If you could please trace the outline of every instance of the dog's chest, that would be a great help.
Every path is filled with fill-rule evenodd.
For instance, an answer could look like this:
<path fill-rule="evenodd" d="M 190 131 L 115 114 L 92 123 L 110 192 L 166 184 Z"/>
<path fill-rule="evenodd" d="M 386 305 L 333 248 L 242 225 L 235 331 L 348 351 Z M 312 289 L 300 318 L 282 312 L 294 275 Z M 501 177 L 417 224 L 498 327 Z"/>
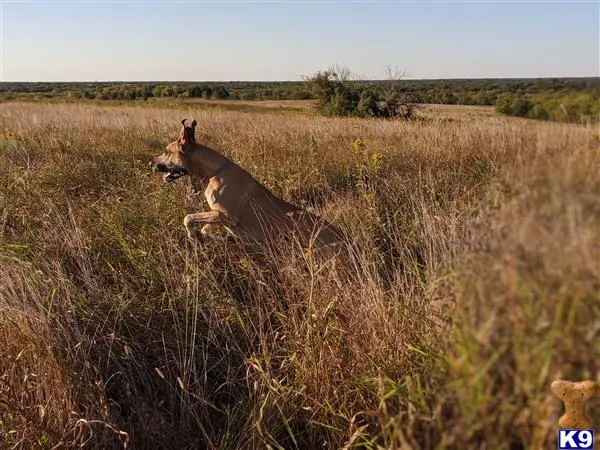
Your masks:
<path fill-rule="evenodd" d="M 216 180 L 212 180 L 208 185 L 204 193 L 206 199 L 208 203 L 210 208 L 212 209 L 218 204 L 222 203 L 224 199 L 226 189 L 224 184 Z"/>

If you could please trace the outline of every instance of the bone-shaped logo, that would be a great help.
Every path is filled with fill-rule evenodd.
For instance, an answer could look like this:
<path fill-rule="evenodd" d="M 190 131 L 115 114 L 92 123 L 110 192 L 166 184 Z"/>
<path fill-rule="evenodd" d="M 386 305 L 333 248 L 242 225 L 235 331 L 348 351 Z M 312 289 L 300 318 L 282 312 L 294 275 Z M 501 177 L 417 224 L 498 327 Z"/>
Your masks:
<path fill-rule="evenodd" d="M 587 401 L 594 397 L 598 391 L 599 387 L 597 383 L 591 380 L 578 382 L 572 382 L 561 380 L 552 381 L 551 388 L 551 392 L 557 397 L 563 401 L 565 405 L 565 413 L 559 420 L 559 427 L 569 429 L 589 429 L 593 428 L 593 423 L 591 418 L 587 416 L 585 410 Z"/>

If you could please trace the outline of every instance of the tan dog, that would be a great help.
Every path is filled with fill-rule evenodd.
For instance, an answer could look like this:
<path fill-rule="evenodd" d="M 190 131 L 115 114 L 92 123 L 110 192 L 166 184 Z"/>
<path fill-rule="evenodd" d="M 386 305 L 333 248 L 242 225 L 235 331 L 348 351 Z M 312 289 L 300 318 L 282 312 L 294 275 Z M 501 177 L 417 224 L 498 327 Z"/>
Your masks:
<path fill-rule="evenodd" d="M 210 232 L 223 226 L 232 236 L 264 243 L 269 239 L 284 237 L 297 239 L 303 247 L 320 249 L 341 241 L 343 235 L 338 228 L 318 217 L 275 196 L 246 171 L 231 160 L 213 149 L 195 141 L 195 120 L 188 127 L 184 118 L 179 138 L 167 146 L 165 152 L 154 160 L 153 171 L 164 172 L 164 182 L 171 182 L 185 175 L 201 181 L 206 187 L 204 194 L 211 211 L 190 214 L 185 217 L 184 223 L 189 237 L 193 239 L 198 237 L 195 231 L 196 224 L 204 224 L 201 230 L 202 235 L 222 239 Z"/>

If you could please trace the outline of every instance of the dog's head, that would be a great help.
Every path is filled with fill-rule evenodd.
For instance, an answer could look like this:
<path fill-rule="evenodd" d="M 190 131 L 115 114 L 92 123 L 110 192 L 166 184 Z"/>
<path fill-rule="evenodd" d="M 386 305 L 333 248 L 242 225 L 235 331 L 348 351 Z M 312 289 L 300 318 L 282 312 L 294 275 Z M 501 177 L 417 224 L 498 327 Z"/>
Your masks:
<path fill-rule="evenodd" d="M 153 172 L 159 172 L 164 173 L 163 180 L 166 182 L 171 182 L 183 176 L 189 174 L 185 166 L 186 154 L 195 142 L 195 132 L 196 120 L 192 121 L 191 126 L 186 126 L 186 119 L 181 121 L 182 127 L 179 138 L 168 145 L 163 153 L 155 159 L 152 168 Z"/>

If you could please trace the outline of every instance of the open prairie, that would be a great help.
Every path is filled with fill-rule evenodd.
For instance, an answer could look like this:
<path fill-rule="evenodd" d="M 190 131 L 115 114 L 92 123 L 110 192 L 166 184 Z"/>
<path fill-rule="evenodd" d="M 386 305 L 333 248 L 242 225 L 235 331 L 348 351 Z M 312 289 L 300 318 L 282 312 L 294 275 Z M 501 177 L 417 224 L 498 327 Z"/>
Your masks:
<path fill-rule="evenodd" d="M 7 448 L 149 448 L 288 449 L 343 448 L 428 449 L 555 448 L 561 402 L 550 394 L 549 383 L 556 378 L 600 380 L 600 142 L 599 127 L 542 122 L 499 116 L 491 108 L 425 107 L 414 122 L 316 117 L 302 103 L 286 104 L 283 112 L 208 107 L 200 103 L 154 104 L 150 107 L 85 103 L 4 102 L 0 107 L 0 439 Z M 198 140 L 225 152 L 278 195 L 317 212 L 343 229 L 354 255 L 342 273 L 315 261 L 309 253 L 286 248 L 264 251 L 248 246 L 210 240 L 195 246 L 187 240 L 182 217 L 208 207 L 184 177 L 172 185 L 149 173 L 148 164 L 178 133 L 182 118 L 198 120 Z M 600 402 L 590 402 L 590 414 L 600 416 Z"/>

